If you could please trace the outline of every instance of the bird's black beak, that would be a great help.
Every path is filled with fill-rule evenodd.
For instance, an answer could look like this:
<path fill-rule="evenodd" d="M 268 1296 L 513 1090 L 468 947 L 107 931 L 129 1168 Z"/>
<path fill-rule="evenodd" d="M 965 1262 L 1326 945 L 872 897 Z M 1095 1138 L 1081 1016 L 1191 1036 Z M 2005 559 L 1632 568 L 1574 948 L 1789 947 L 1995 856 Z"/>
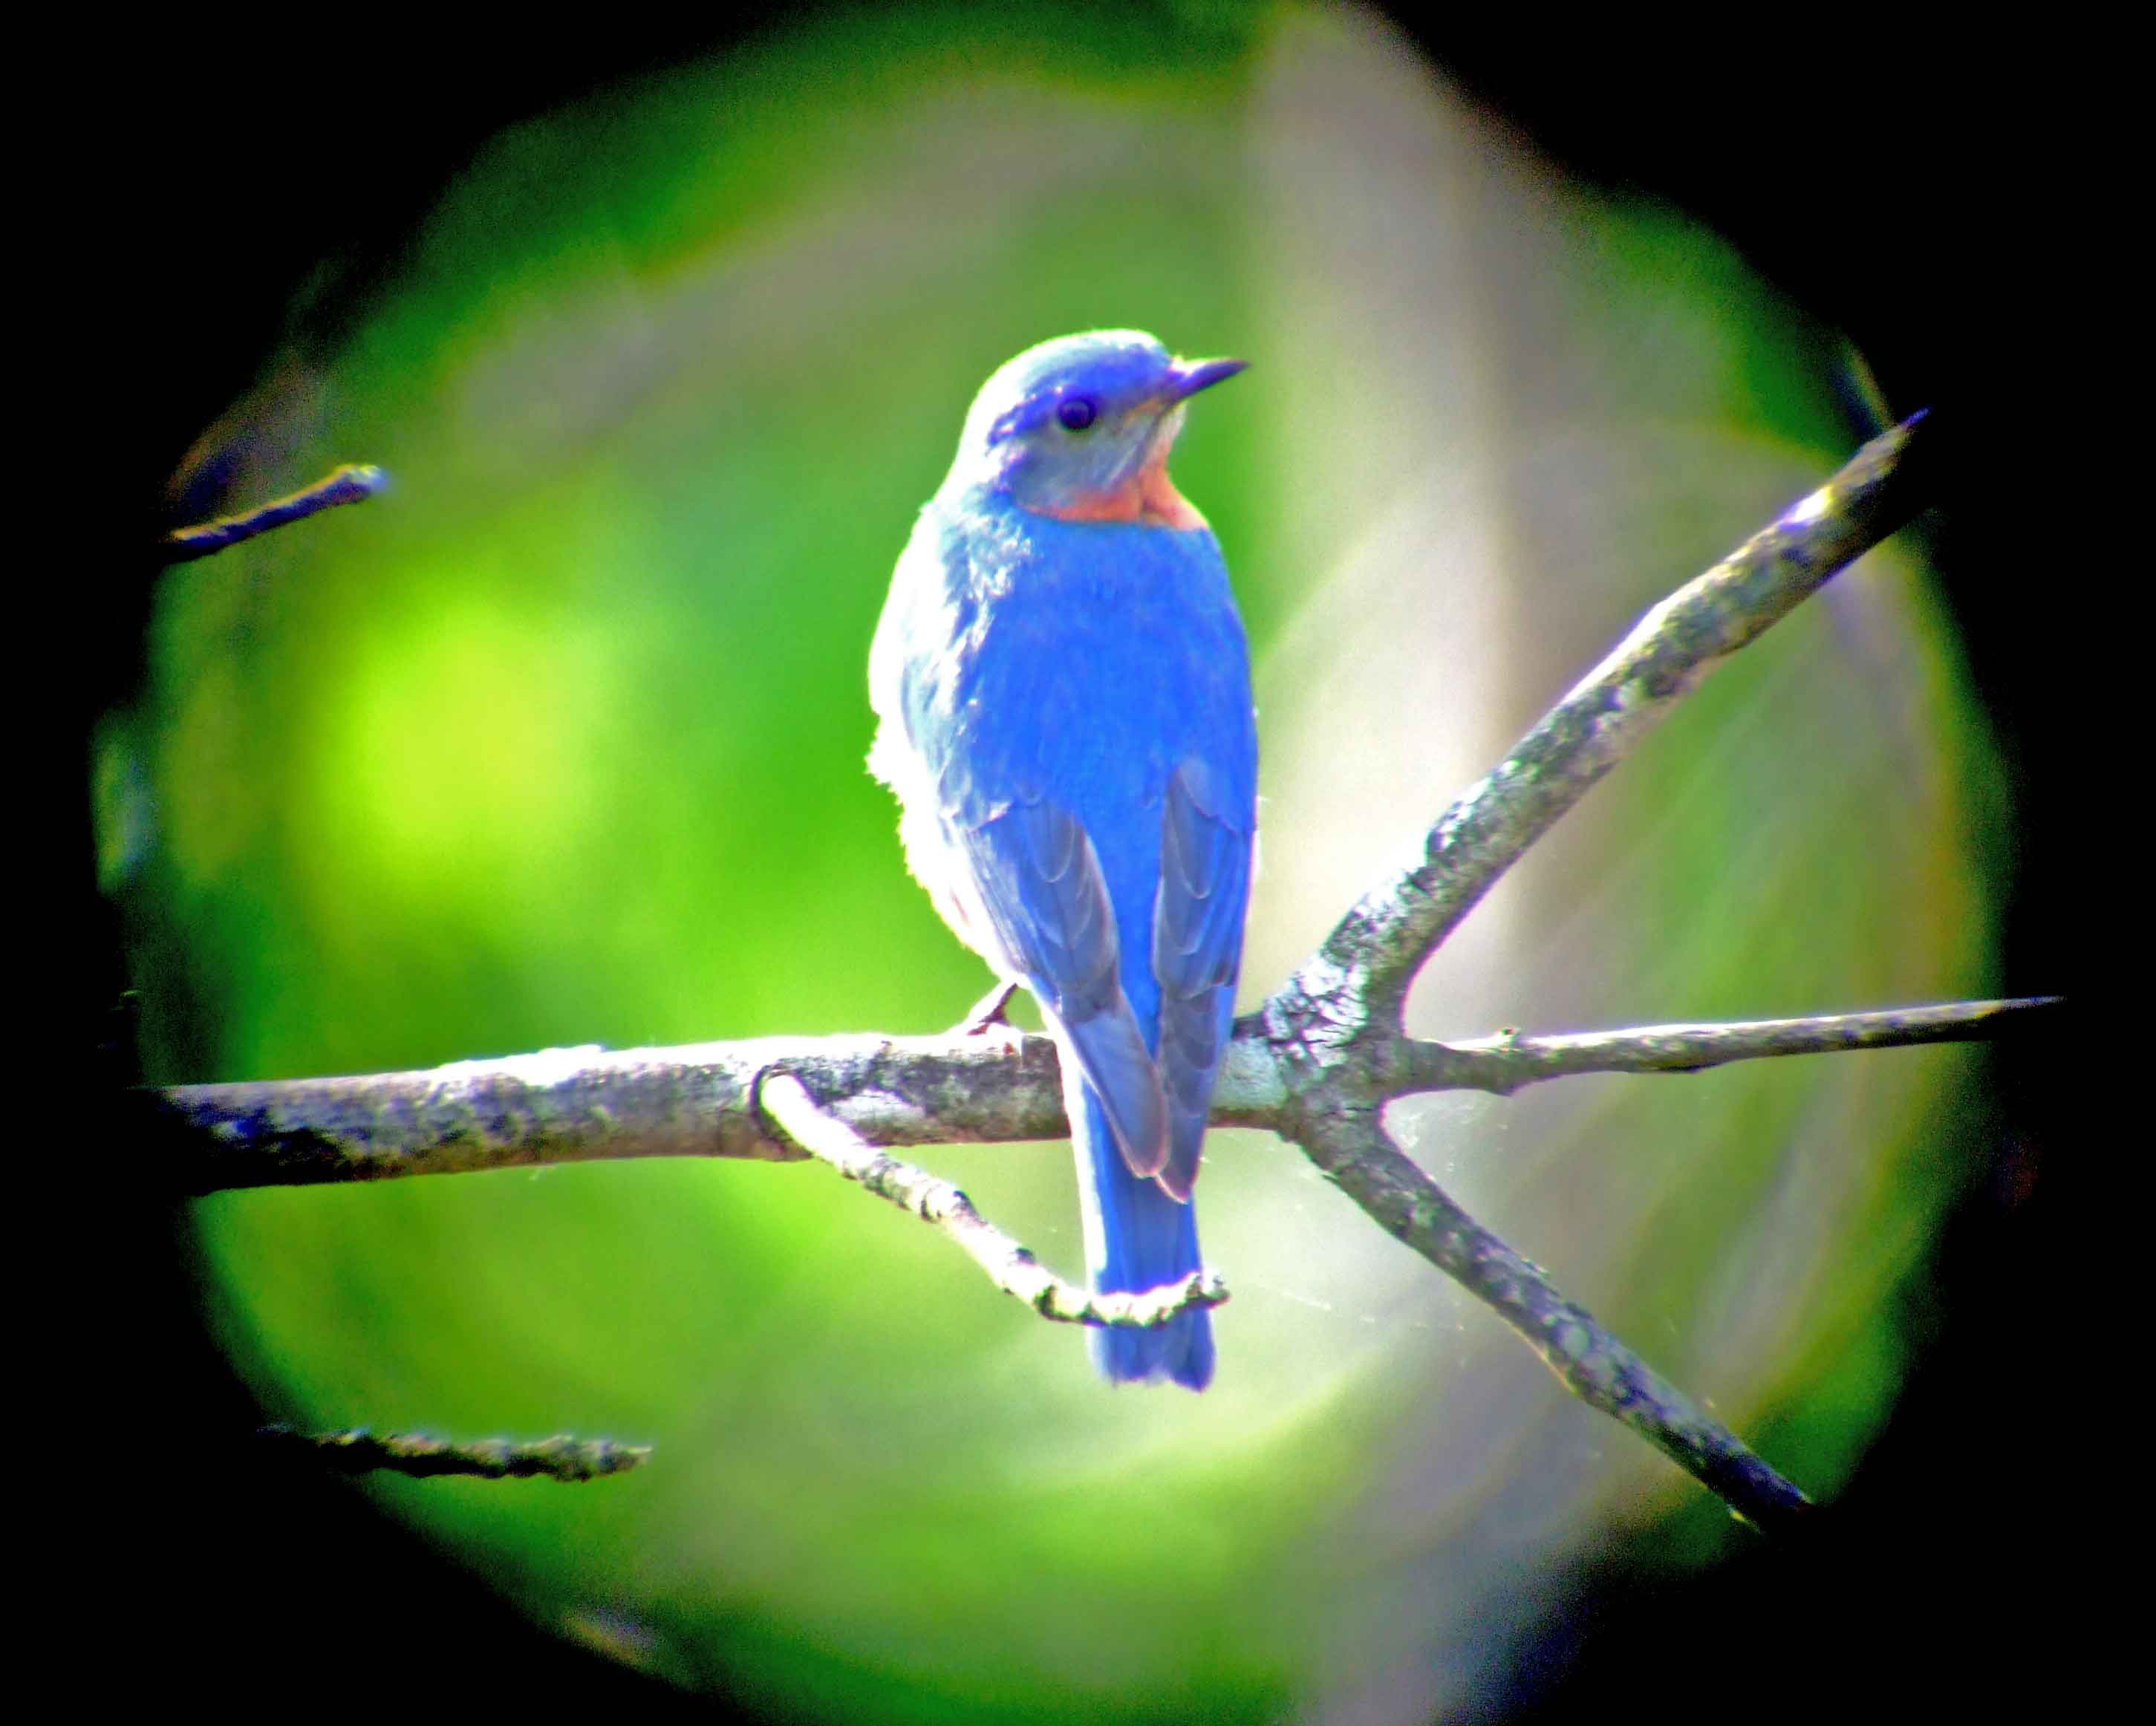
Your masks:
<path fill-rule="evenodd" d="M 1167 394 L 1171 401 L 1181 401 L 1247 368 L 1248 362 L 1233 358 L 1215 358 L 1199 361 L 1176 361 L 1170 367 Z"/>

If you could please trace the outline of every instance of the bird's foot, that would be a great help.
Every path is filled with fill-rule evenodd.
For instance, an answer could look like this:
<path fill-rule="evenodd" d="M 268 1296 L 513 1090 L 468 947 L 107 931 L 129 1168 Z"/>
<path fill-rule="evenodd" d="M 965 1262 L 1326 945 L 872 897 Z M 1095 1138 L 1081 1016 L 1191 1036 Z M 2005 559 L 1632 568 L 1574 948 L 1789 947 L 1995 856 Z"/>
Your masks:
<path fill-rule="evenodd" d="M 983 1037 L 998 1029 L 1015 1035 L 1016 1030 L 1007 1017 L 1006 1009 L 1019 984 L 1006 981 L 1000 983 L 980 999 L 953 1030 L 953 1035 Z"/>

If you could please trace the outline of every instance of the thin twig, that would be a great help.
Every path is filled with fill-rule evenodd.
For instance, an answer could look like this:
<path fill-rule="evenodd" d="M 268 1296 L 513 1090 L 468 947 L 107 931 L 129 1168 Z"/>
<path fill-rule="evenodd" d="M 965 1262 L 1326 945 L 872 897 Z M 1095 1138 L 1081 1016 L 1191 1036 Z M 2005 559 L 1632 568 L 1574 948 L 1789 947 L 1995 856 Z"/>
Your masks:
<path fill-rule="evenodd" d="M 345 465 L 305 488 L 247 511 L 169 532 L 162 542 L 167 562 L 174 563 L 194 560 L 216 553 L 264 532 L 313 516 L 336 506 L 362 501 L 379 493 L 388 483 L 383 470 L 371 465 Z"/>
<path fill-rule="evenodd" d="M 342 1472 L 391 1472 L 413 1477 L 544 1477 L 563 1482 L 584 1482 L 637 1467 L 649 1458 L 652 1446 L 625 1444 L 609 1439 L 578 1439 L 564 1434 L 531 1442 L 496 1438 L 458 1442 L 414 1433 L 375 1434 L 364 1428 L 310 1433 L 279 1425 L 258 1429 L 260 1438 L 283 1449 L 306 1453 Z"/>
<path fill-rule="evenodd" d="M 1451 1089 L 1474 1089 L 1507 1096 L 1532 1082 L 1585 1073 L 1691 1073 L 1727 1063 L 1756 1059 L 1995 1039 L 2008 1030 L 2010 1019 L 2025 1025 L 2064 1005 L 2059 996 L 1991 1000 L 1782 1020 L 1661 1025 L 1597 1032 L 1531 1036 L 1512 1033 L 1453 1043 L 1414 1040 L 1404 1044 L 1405 1061 L 1387 1090 L 1389 1095 Z"/>
<path fill-rule="evenodd" d="M 1052 1321 L 1116 1328 L 1158 1328 L 1183 1311 L 1219 1305 L 1229 1297 L 1224 1281 L 1216 1273 L 1201 1269 L 1178 1282 L 1137 1293 L 1094 1294 L 1058 1277 L 1041 1265 L 1029 1250 L 985 1220 L 961 1189 L 931 1174 L 891 1157 L 817 1102 L 798 1079 L 786 1071 L 764 1075 L 757 1091 L 763 1109 L 777 1127 L 803 1149 L 887 1200 L 943 1230 L 986 1271 L 997 1286 Z"/>

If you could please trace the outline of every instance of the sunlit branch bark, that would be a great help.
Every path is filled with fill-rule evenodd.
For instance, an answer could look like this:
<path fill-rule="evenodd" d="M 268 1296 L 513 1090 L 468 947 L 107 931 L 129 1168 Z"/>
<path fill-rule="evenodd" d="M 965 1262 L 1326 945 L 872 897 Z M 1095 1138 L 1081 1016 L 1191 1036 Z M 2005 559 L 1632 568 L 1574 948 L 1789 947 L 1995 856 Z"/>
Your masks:
<path fill-rule="evenodd" d="M 1388 1095 L 1470 1088 L 1505 1096 L 1537 1081 L 1592 1073 L 1689 1073 L 1728 1063 L 1763 1058 L 1996 1039 L 2020 1025 L 2038 1024 L 2064 1004 L 2060 997 L 1989 1000 L 1784 1020 L 1666 1025 L 1566 1035 L 1527 1035 L 1512 1033 L 1450 1043 L 1411 1040 L 1404 1045 L 1404 1058 L 1386 1086 Z"/>
<path fill-rule="evenodd" d="M 947 1181 L 891 1157 L 819 1103 L 800 1081 L 786 1071 L 766 1075 L 758 1090 L 762 1107 L 780 1130 L 805 1150 L 868 1189 L 943 1230 L 983 1269 L 997 1287 L 1027 1304 L 1042 1317 L 1059 1322 L 1137 1328 L 1156 1328 L 1184 1310 L 1219 1305 L 1229 1298 L 1225 1282 L 1216 1272 L 1199 1270 L 1179 1283 L 1132 1294 L 1094 1294 L 1056 1276 L 1040 1264 L 1029 1250 L 985 1220 L 963 1191 Z"/>
<path fill-rule="evenodd" d="M 459 1442 L 412 1433 L 375 1434 L 364 1428 L 311 1433 L 275 1425 L 259 1430 L 259 1438 L 277 1447 L 305 1454 L 340 1472 L 353 1473 L 382 1471 L 422 1477 L 449 1475 L 489 1478 L 545 1477 L 564 1482 L 584 1482 L 637 1467 L 650 1457 L 651 1446 L 624 1444 L 610 1439 L 580 1439 L 564 1435 L 531 1441 L 487 1439 Z"/>
<path fill-rule="evenodd" d="M 152 1117 L 142 1123 L 170 1181 L 182 1191 L 329 1183 L 628 1158 L 690 1156 L 791 1160 L 808 1153 L 772 1131 L 753 1107 L 757 1076 L 782 1064 L 832 1102 L 829 1111 L 879 1145 L 1035 1140 L 1065 1135 L 1055 1048 L 1045 1036 L 775 1039 L 609 1052 L 589 1045 L 393 1074 L 176 1087 L 144 1097 Z"/>
<path fill-rule="evenodd" d="M 248 511 L 169 532 L 162 542 L 166 562 L 177 563 L 209 556 L 271 530 L 312 516 L 332 507 L 362 501 L 379 493 L 388 482 L 382 469 L 369 465 L 345 465 L 307 487 Z"/>

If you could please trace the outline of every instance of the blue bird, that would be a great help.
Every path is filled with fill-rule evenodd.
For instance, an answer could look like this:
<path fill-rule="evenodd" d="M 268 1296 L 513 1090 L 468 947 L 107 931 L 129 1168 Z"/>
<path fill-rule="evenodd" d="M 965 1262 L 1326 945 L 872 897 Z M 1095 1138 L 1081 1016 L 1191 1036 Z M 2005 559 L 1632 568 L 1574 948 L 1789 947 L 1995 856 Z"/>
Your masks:
<path fill-rule="evenodd" d="M 1191 1194 L 1219 1067 L 1230 1031 L 1253 859 L 1257 749 L 1246 643 L 1220 550 L 1204 517 L 1173 487 L 1165 465 L 1190 396 L 1242 370 L 1241 361 L 1178 362 L 1152 336 L 1122 330 L 1065 336 L 1027 350 L 994 372 L 973 403 L 950 474 L 921 513 L 896 570 L 871 652 L 870 693 L 880 724 L 869 765 L 898 795 L 908 864 L 952 929 L 1004 979 L 1032 992 L 1058 1045 L 1076 1162 L 1086 1257 L 1096 1292 L 1137 1292 L 1182 1280 L 1201 1265 Z M 1215 1364 L 1209 1314 L 1197 1309 L 1153 1330 L 1092 1328 L 1094 1363 L 1112 1381 L 1168 1379 L 1202 1390 Z"/>

